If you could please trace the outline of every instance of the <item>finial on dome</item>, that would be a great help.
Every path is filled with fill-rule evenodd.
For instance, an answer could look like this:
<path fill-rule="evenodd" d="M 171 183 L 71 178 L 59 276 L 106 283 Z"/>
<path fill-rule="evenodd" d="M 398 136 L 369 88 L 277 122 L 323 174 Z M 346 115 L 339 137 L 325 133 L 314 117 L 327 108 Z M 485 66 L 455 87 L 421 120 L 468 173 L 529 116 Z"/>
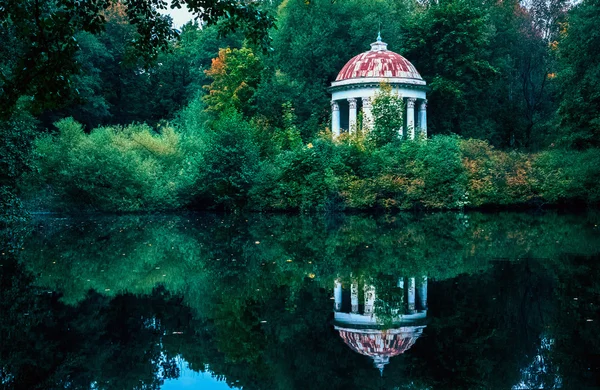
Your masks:
<path fill-rule="evenodd" d="M 371 51 L 386 51 L 387 49 L 387 43 L 383 42 L 381 36 L 380 32 L 379 30 L 376 42 L 374 42 L 370 44 L 371 48 Z"/>
<path fill-rule="evenodd" d="M 378 31 L 377 42 L 381 42 L 382 40 L 380 32 L 381 28 L 381 22 L 379 22 L 379 27 Z"/>
<path fill-rule="evenodd" d="M 374 366 L 380 371 L 380 375 L 383 376 L 383 372 L 384 368 L 389 362 L 389 356 L 384 356 L 378 355 L 380 356 L 373 356 L 372 358 L 374 361 Z"/>

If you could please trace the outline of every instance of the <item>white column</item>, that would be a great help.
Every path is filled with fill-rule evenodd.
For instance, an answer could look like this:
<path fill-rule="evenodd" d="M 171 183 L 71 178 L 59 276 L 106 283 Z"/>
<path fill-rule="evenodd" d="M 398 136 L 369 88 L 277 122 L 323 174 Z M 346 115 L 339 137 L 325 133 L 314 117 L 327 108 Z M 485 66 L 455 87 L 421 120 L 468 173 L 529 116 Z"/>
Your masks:
<path fill-rule="evenodd" d="M 340 116 L 339 105 L 336 101 L 332 101 L 331 103 L 332 115 L 332 134 L 334 138 L 339 136 L 340 134 Z"/>
<path fill-rule="evenodd" d="M 418 310 L 421 311 L 427 310 L 427 285 L 428 281 L 426 276 L 421 276 L 423 277 L 418 278 L 416 284 L 416 292 L 417 298 Z"/>
<path fill-rule="evenodd" d="M 415 124 L 414 105 L 415 107 L 416 98 L 408 98 L 407 101 L 407 122 L 406 120 L 407 126 L 407 138 L 413 140 L 415 136 Z"/>
<path fill-rule="evenodd" d="M 405 285 L 407 288 L 407 313 L 410 314 L 414 314 L 415 312 L 415 278 L 409 278 L 408 277 L 407 282 Z"/>
<path fill-rule="evenodd" d="M 364 315 L 373 315 L 374 311 L 375 297 L 375 288 L 374 286 L 365 284 L 364 289 L 364 296 L 365 300 L 364 309 Z"/>
<path fill-rule="evenodd" d="M 358 285 L 358 281 L 352 281 L 351 286 L 351 312 L 354 313 L 358 313 L 359 309 Z"/>
<path fill-rule="evenodd" d="M 427 99 L 424 99 L 421 103 L 419 107 L 419 126 L 421 130 L 422 137 L 426 139 L 427 137 L 427 114 L 426 110 L 427 106 Z"/>
<path fill-rule="evenodd" d="M 336 279 L 334 283 L 334 309 L 337 313 L 341 310 L 342 306 L 342 285 L 340 280 Z"/>
<path fill-rule="evenodd" d="M 364 97 L 362 98 L 363 108 L 363 130 L 366 132 L 372 129 L 374 124 L 372 112 L 372 105 L 371 98 L 369 97 Z"/>
<path fill-rule="evenodd" d="M 354 133 L 356 131 L 357 123 L 357 99 L 353 98 L 349 98 L 348 100 L 349 106 L 349 129 L 348 129 L 350 134 Z"/>

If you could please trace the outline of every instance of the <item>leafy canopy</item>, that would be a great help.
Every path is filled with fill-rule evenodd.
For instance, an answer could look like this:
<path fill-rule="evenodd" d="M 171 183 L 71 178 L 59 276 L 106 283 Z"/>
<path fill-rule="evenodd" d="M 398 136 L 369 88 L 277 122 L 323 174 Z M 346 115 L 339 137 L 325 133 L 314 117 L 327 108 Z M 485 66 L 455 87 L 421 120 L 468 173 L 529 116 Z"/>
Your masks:
<path fill-rule="evenodd" d="M 381 146 L 392 142 L 400 138 L 400 134 L 403 124 L 403 118 L 404 104 L 401 96 L 394 93 L 390 85 L 382 83 L 379 91 L 375 96 L 372 103 L 373 127 L 368 135 L 376 146 Z"/>
<path fill-rule="evenodd" d="M 0 37 L 9 44 L 0 49 L 0 53 L 5 60 L 0 64 L 0 115 L 6 117 L 14 107 L 20 96 L 25 95 L 32 97 L 32 107 L 37 111 L 62 105 L 70 90 L 71 76 L 79 72 L 79 63 L 73 58 L 80 47 L 75 37 L 78 32 L 97 34 L 102 31 L 106 23 L 105 12 L 111 7 L 116 7 L 127 16 L 128 21 L 136 27 L 137 33 L 131 42 L 140 57 L 147 63 L 156 58 L 160 50 L 168 48 L 169 42 L 179 34 L 172 29 L 170 18 L 160 14 L 158 10 L 167 8 L 167 3 L 161 0 L 99 0 L 82 2 L 71 0 L 0 0 Z M 170 8 L 180 8 L 184 5 L 201 20 L 208 25 L 214 24 L 221 19 L 225 19 L 220 26 L 222 33 L 242 28 L 250 41 L 267 48 L 269 44 L 267 30 L 273 26 L 274 20 L 254 2 L 227 0 L 173 0 Z"/>

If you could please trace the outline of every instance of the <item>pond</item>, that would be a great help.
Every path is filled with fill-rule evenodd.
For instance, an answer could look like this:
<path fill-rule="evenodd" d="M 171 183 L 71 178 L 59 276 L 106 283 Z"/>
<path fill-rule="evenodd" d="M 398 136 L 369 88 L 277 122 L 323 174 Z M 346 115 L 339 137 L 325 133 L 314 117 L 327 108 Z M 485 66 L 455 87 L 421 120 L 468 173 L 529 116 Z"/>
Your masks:
<path fill-rule="evenodd" d="M 297 216 L 293 215 L 228 215 L 212 213 L 78 217 L 34 216 L 29 224 L 2 233 L 0 264 L 0 388 L 14 389 L 465 389 L 594 388 L 600 385 L 600 229 L 600 213 L 578 213 L 506 213 L 436 213 L 430 214 Z"/>

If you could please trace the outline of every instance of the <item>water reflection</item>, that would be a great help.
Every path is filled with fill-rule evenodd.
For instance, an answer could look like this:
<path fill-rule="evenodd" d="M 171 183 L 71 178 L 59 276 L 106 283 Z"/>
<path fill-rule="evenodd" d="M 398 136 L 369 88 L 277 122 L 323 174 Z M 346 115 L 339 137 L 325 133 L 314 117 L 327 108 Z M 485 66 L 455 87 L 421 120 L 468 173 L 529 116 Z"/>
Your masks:
<path fill-rule="evenodd" d="M 363 300 L 364 304 L 360 304 L 360 292 L 358 279 L 350 277 L 349 293 L 344 294 L 342 279 L 336 279 L 334 283 L 334 327 L 346 344 L 357 353 L 370 357 L 382 376 L 384 368 L 389 362 L 391 357 L 399 355 L 410 349 L 422 334 L 425 327 L 427 312 L 427 276 L 398 278 L 395 287 L 380 282 L 377 289 L 371 278 L 367 278 L 362 284 Z M 383 298 L 379 295 L 385 289 L 387 290 Z"/>
<path fill-rule="evenodd" d="M 39 219 L 23 231 L 4 234 L 0 261 L 0 389 L 158 389 L 182 378 L 182 358 L 191 371 L 205 373 L 232 388 L 259 389 L 361 389 L 592 388 L 600 384 L 600 340 L 597 336 L 600 319 L 600 239 L 597 215 L 450 214 L 408 215 L 389 217 L 337 216 L 331 219 L 280 215 L 227 216 L 212 214 L 173 216 L 135 216 L 74 219 Z"/>

